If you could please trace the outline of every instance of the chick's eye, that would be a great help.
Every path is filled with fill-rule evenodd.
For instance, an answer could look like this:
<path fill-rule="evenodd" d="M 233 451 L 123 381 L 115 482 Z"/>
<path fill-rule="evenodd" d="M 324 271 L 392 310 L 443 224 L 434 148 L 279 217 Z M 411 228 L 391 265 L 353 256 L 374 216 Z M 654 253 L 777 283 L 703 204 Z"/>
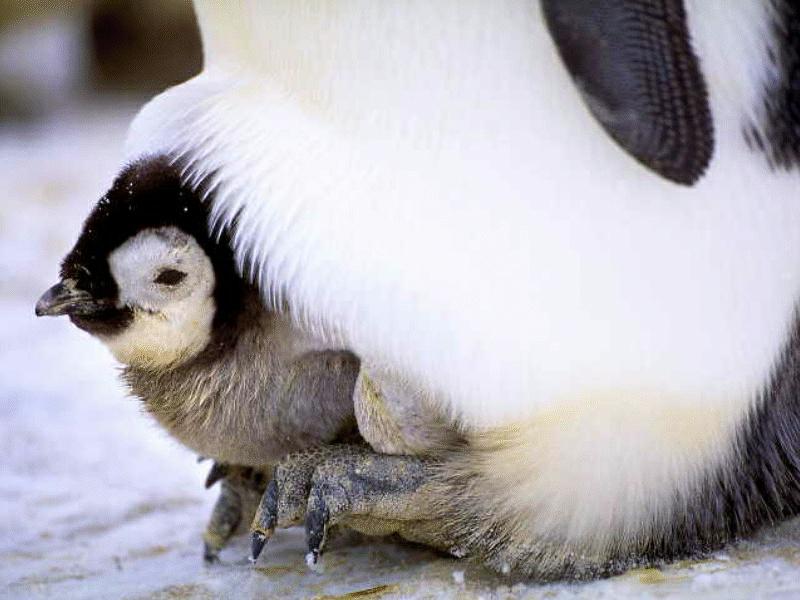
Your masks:
<path fill-rule="evenodd" d="M 162 285 L 174 286 L 181 282 L 186 277 L 186 273 L 173 269 L 165 269 L 160 272 L 153 282 Z"/>

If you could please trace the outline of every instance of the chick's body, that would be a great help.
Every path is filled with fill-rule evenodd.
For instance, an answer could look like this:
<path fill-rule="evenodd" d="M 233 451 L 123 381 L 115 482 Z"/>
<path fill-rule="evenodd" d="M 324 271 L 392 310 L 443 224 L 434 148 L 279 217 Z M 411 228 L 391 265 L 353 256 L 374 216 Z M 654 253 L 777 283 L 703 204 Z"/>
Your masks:
<path fill-rule="evenodd" d="M 156 369 L 128 365 L 123 372 L 123 378 L 134 395 L 142 400 L 147 411 L 176 438 L 199 454 L 222 462 L 253 466 L 261 466 L 273 463 L 287 453 L 331 441 L 354 426 L 352 394 L 359 366 L 359 360 L 349 352 L 323 349 L 310 338 L 291 324 L 289 316 L 265 310 L 255 290 L 248 290 L 242 311 L 233 323 L 216 332 L 207 346 L 196 356 L 169 369 Z"/>
<path fill-rule="evenodd" d="M 360 362 L 351 352 L 323 344 L 296 326 L 287 310 L 277 311 L 268 306 L 255 286 L 246 282 L 236 270 L 226 232 L 212 233 L 208 227 L 208 213 L 199 191 L 183 185 L 177 168 L 162 155 L 126 167 L 88 217 L 78 241 L 62 263 L 62 281 L 46 293 L 37 306 L 38 315 L 68 315 L 76 325 L 104 342 L 123 366 L 122 379 L 151 415 L 182 443 L 202 455 L 224 463 L 258 467 L 273 464 L 288 453 L 333 440 L 355 429 L 352 397 Z"/>
<path fill-rule="evenodd" d="M 75 325 L 102 340 L 123 366 L 122 379 L 147 412 L 186 447 L 215 461 L 206 486 L 222 478 L 221 492 L 205 534 L 205 558 L 212 561 L 240 525 L 249 522 L 273 465 L 291 453 L 350 437 L 355 429 L 353 394 L 359 370 L 359 358 L 347 351 L 321 342 L 294 324 L 288 309 L 274 310 L 264 301 L 257 287 L 246 282 L 234 266 L 232 250 L 225 232 L 209 231 L 207 210 L 199 191 L 181 183 L 178 169 L 164 157 L 152 157 L 127 167 L 88 217 L 78 241 L 61 265 L 61 281 L 46 292 L 35 308 L 39 315 L 68 315 Z"/>

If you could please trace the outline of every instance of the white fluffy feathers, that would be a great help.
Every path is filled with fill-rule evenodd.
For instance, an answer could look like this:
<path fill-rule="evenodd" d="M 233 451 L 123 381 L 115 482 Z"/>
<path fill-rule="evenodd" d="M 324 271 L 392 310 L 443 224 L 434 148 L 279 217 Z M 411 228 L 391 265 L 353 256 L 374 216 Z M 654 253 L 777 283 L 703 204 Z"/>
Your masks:
<path fill-rule="evenodd" d="M 650 174 L 617 148 L 591 119 L 558 60 L 534 2 L 462 2 L 437 3 L 295 2 L 197 4 L 206 47 L 206 69 L 200 76 L 157 97 L 141 112 L 130 132 L 129 157 L 167 151 L 189 162 L 185 176 L 192 181 L 210 180 L 215 192 L 213 215 L 219 224 L 238 219 L 235 244 L 241 267 L 258 279 L 267 296 L 287 299 L 313 328 L 337 337 L 374 362 L 411 374 L 458 416 L 475 425 L 504 422 L 580 397 L 635 395 L 638 403 L 665 397 L 685 405 L 746 403 L 764 382 L 785 335 L 800 282 L 800 234 L 795 175 L 773 175 L 745 146 L 739 130 L 766 72 L 766 50 L 757 31 L 768 15 L 761 2 L 739 2 L 736 11 L 703 1 L 689 5 L 690 23 L 710 88 L 718 148 L 705 178 L 693 189 L 680 189 Z M 734 68 L 738 85 L 722 85 Z"/>

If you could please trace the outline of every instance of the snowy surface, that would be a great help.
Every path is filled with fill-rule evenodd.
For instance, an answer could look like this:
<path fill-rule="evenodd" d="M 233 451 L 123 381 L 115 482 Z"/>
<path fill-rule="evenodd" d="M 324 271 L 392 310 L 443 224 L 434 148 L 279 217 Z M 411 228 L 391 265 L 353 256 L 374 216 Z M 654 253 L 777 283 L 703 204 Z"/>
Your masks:
<path fill-rule="evenodd" d="M 216 492 L 202 489 L 207 465 L 198 465 L 193 455 L 166 437 L 116 383 L 114 362 L 99 344 L 61 319 L 35 319 L 32 308 L 39 294 L 56 279 L 59 258 L 70 247 L 91 204 L 102 194 L 117 166 L 125 127 L 136 107 L 98 107 L 63 113 L 34 128 L 0 130 L 0 422 L 0 597 L 17 598 L 291 598 L 598 598 L 762 598 L 800 598 L 800 522 L 788 523 L 703 561 L 686 562 L 661 570 L 638 570 L 614 579 L 583 584 L 512 585 L 459 561 L 442 558 L 424 550 L 372 540 L 343 540 L 326 555 L 324 574 L 309 573 L 305 566 L 302 531 L 279 531 L 254 569 L 246 563 L 247 541 L 243 536 L 223 553 L 223 565 L 204 567 L 201 558 L 201 535 Z"/>

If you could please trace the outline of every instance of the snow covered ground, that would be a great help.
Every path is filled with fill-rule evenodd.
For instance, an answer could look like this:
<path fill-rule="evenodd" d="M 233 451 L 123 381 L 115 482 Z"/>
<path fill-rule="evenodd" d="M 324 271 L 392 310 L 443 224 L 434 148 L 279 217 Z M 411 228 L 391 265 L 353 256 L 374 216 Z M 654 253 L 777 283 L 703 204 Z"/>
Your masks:
<path fill-rule="evenodd" d="M 309 573 L 304 566 L 302 531 L 278 532 L 255 569 L 246 563 L 247 540 L 242 537 L 223 553 L 224 564 L 206 568 L 201 561 L 201 535 L 217 490 L 205 491 L 201 485 L 208 467 L 165 436 L 116 383 L 114 362 L 98 343 L 60 319 L 35 319 L 32 309 L 39 294 L 56 280 L 59 257 L 70 247 L 91 204 L 101 195 L 117 168 L 125 128 L 135 106 L 95 106 L 56 115 L 51 121 L 23 129 L 0 129 L 0 548 L 0 597 L 17 598 L 296 598 L 680 598 L 800 598 L 800 520 L 763 532 L 757 539 L 729 548 L 708 560 L 686 562 L 661 570 L 639 570 L 613 579 L 585 584 L 513 585 L 455 560 L 442 558 L 422 549 L 398 546 L 375 540 L 352 540 L 327 553 L 325 574 Z"/>

